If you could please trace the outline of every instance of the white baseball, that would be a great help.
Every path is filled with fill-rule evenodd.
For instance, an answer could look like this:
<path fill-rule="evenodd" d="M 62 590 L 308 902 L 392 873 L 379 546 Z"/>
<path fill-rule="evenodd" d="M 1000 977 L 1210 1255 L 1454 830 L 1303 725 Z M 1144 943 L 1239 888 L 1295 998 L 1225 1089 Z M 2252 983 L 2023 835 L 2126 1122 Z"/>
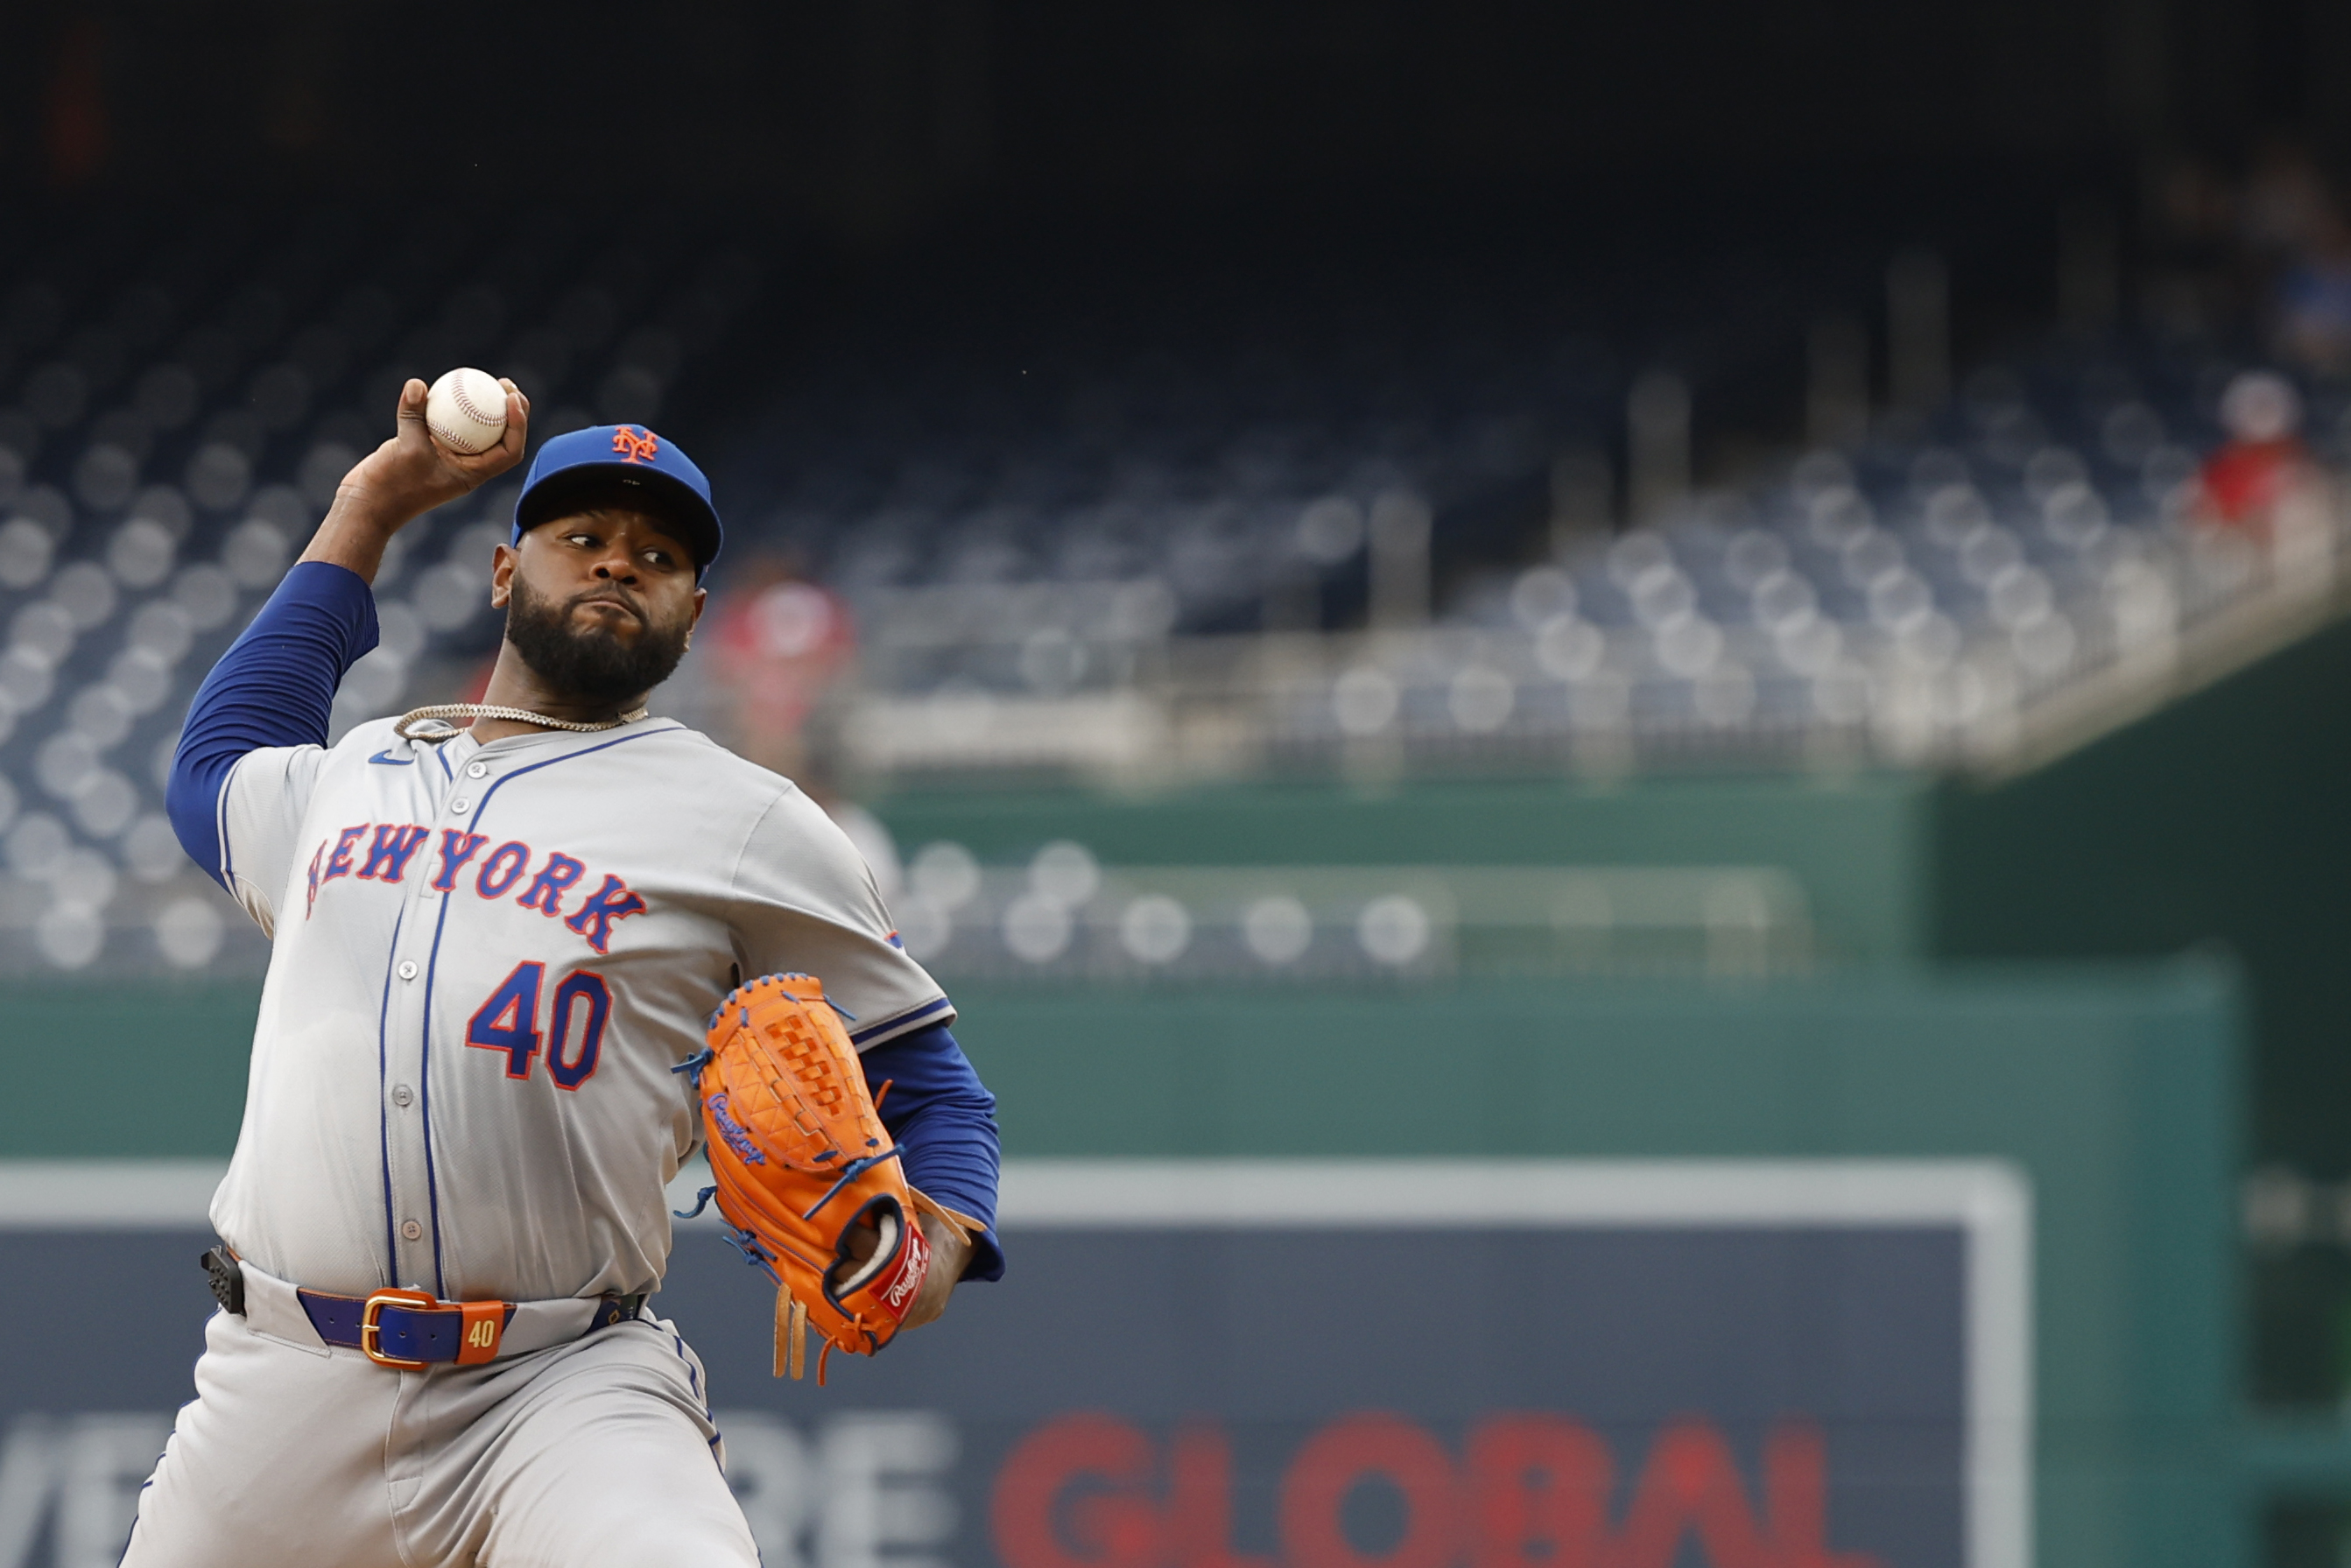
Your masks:
<path fill-rule="evenodd" d="M 448 371 L 431 384 L 425 412 L 429 430 L 444 446 L 460 455 L 476 455 L 499 444 L 507 421 L 507 393 L 496 379 L 477 369 L 463 368 Z"/>

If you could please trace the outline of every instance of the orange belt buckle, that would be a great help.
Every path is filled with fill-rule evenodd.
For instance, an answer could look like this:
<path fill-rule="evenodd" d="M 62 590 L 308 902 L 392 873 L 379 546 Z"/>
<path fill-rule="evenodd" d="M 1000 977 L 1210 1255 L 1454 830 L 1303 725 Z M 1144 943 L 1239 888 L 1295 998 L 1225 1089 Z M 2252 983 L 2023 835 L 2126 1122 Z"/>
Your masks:
<path fill-rule="evenodd" d="M 442 1305 L 434 1297 L 421 1291 L 387 1288 L 371 1292 L 365 1300 L 360 1331 L 362 1354 L 379 1365 L 403 1371 L 428 1370 L 430 1363 L 389 1356 L 380 1350 L 380 1315 L 386 1307 L 396 1306 L 417 1311 L 435 1310 Z"/>
<path fill-rule="evenodd" d="M 405 1371 L 426 1370 L 434 1364 L 392 1356 L 381 1351 L 381 1313 L 388 1307 L 400 1307 L 413 1312 L 459 1314 L 460 1341 L 455 1364 L 475 1366 L 496 1359 L 510 1309 L 503 1301 L 446 1302 L 423 1291 L 388 1288 L 372 1292 L 365 1301 L 360 1325 L 360 1350 L 376 1364 Z"/>

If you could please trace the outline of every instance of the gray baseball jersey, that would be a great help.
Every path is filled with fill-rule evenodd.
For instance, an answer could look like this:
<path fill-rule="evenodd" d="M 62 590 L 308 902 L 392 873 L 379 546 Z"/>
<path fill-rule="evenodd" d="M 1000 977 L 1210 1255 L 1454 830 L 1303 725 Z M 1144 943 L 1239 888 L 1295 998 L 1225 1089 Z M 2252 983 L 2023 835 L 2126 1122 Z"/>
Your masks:
<path fill-rule="evenodd" d="M 223 879 L 273 939 L 237 1150 L 212 1211 L 219 1234 L 243 1257 L 277 1278 L 346 1295 L 398 1284 L 449 1299 L 529 1301 L 654 1291 L 672 1239 L 664 1191 L 700 1134 L 689 1085 L 671 1070 L 700 1048 L 706 1017 L 737 978 L 789 969 L 816 974 L 847 1013 L 861 1048 L 953 1017 L 940 987 L 899 946 L 870 872 L 841 831 L 796 787 L 671 720 L 653 718 L 592 734 L 534 733 L 477 744 L 468 734 L 437 746 L 400 740 L 388 721 L 360 726 L 336 746 L 256 749 L 236 764 L 218 801 Z"/>

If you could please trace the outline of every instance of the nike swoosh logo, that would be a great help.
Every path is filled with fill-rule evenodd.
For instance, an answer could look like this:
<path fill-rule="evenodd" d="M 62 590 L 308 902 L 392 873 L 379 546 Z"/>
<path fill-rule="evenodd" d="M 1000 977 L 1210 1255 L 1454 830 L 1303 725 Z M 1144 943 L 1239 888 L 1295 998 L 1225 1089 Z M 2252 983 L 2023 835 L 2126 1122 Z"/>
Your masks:
<path fill-rule="evenodd" d="M 368 759 L 371 763 L 396 766 L 404 766 L 413 765 L 414 758 L 398 758 L 390 756 L 388 749 L 373 755 Z"/>

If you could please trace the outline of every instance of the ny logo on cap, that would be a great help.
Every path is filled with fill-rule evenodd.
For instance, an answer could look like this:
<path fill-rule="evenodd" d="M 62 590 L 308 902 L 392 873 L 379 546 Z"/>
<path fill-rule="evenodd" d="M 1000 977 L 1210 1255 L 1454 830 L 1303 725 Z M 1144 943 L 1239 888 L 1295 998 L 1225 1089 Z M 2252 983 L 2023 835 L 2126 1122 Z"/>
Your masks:
<path fill-rule="evenodd" d="M 651 461 L 659 450 L 658 439 L 649 431 L 639 432 L 625 425 L 616 428 L 611 448 L 627 462 Z"/>

